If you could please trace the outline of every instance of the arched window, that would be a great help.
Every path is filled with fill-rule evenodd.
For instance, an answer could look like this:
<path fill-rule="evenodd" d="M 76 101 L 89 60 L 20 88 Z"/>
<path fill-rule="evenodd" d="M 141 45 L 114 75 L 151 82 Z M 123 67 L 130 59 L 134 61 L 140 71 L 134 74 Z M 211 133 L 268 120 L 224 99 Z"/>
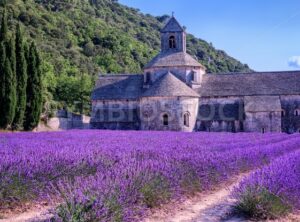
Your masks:
<path fill-rule="evenodd" d="M 281 113 L 281 117 L 285 117 L 286 113 L 285 110 L 282 110 Z"/>
<path fill-rule="evenodd" d="M 194 71 L 192 73 L 192 81 L 197 82 L 197 73 L 198 72 Z"/>
<path fill-rule="evenodd" d="M 266 133 L 266 129 L 264 128 L 262 128 L 262 133 L 265 134 Z"/>
<path fill-rule="evenodd" d="M 175 37 L 174 36 L 170 36 L 169 41 L 169 48 L 171 49 L 175 49 L 176 48 L 176 44 Z"/>
<path fill-rule="evenodd" d="M 299 110 L 295 110 L 294 113 L 295 116 L 299 116 L 300 111 Z"/>
<path fill-rule="evenodd" d="M 99 108 L 96 113 L 96 118 L 99 119 L 101 118 L 101 112 Z"/>
<path fill-rule="evenodd" d="M 146 77 L 145 81 L 146 83 L 150 83 L 151 81 L 151 73 L 149 72 L 146 73 Z"/>
<path fill-rule="evenodd" d="M 169 116 L 166 114 L 164 114 L 163 117 L 163 124 L 164 126 L 168 126 L 169 124 Z"/>
<path fill-rule="evenodd" d="M 184 126 L 189 127 L 189 120 L 190 118 L 189 113 L 185 113 L 183 117 L 184 121 Z"/>

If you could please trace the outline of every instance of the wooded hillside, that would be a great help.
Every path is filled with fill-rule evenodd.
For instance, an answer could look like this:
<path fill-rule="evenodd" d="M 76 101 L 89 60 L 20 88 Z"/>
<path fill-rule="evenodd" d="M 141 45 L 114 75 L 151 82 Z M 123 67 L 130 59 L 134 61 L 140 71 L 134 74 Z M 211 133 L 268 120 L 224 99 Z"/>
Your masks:
<path fill-rule="evenodd" d="M 169 17 L 166 15 L 158 17 L 142 14 L 139 10 L 122 5 L 115 0 L 2 0 L 2 7 L 6 1 L 10 27 L 16 26 L 20 21 L 27 37 L 35 41 L 41 53 L 43 60 L 42 69 L 45 74 L 44 81 L 46 92 L 44 96 L 49 107 L 65 105 L 73 110 L 88 110 L 88 104 L 90 92 L 93 86 L 96 74 L 101 73 L 141 73 L 143 66 L 160 50 L 160 38 L 159 31 Z M 224 51 L 217 50 L 210 44 L 189 34 L 187 41 L 189 53 L 198 58 L 199 62 L 206 66 L 209 72 L 215 73 L 249 71 L 248 66 L 227 55 Z"/>

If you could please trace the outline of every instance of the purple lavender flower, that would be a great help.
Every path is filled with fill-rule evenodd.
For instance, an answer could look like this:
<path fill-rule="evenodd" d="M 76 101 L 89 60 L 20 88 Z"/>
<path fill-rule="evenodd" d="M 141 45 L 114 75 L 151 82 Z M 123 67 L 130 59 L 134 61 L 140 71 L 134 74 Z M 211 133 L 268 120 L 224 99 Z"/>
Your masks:
<path fill-rule="evenodd" d="M 149 207 L 154 207 L 173 199 L 210 189 L 225 181 L 233 175 L 254 169 L 269 163 L 274 159 L 287 153 L 300 149 L 300 135 L 272 134 L 260 134 L 194 133 L 160 132 L 80 131 L 67 131 L 69 132 L 0 134 L 0 199 L 1 207 L 34 200 L 38 201 L 47 199 L 61 202 L 56 215 L 58 221 L 63 220 L 67 221 L 74 217 L 79 221 L 135 221 L 138 217 L 142 217 Z"/>
<path fill-rule="evenodd" d="M 237 206 L 239 210 L 249 215 L 250 216 L 262 218 L 276 218 L 288 213 L 293 210 L 300 210 L 300 151 L 296 151 L 288 154 L 273 161 L 270 165 L 266 166 L 261 169 L 254 172 L 250 176 L 243 180 L 235 190 L 233 194 L 239 201 Z"/>

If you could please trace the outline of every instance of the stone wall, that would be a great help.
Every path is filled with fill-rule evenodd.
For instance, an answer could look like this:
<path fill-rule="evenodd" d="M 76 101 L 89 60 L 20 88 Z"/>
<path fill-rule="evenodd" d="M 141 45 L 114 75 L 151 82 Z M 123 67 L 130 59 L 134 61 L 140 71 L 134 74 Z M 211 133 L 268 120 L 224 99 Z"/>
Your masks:
<path fill-rule="evenodd" d="M 273 132 L 281 132 L 281 112 L 271 112 L 267 111 L 269 112 L 247 112 L 246 115 L 245 128 L 245 132 L 260 132 L 264 133 Z"/>
<path fill-rule="evenodd" d="M 199 112 L 197 118 L 196 131 L 219 132 L 240 132 L 244 131 L 243 120 L 244 122 L 244 106 L 243 99 L 238 97 L 226 97 L 222 98 L 200 98 L 199 108 Z"/>
<path fill-rule="evenodd" d="M 171 98 L 159 97 L 153 98 L 143 98 L 141 101 L 140 115 L 141 119 L 141 130 L 159 130 L 163 131 L 165 130 L 174 131 L 193 132 L 196 121 L 196 117 L 198 112 L 198 98 L 187 98 L 179 97 Z M 164 115 L 167 115 L 168 124 L 164 124 Z M 184 116 L 187 119 L 184 122 Z"/>
<path fill-rule="evenodd" d="M 166 52 L 171 51 L 171 52 L 182 51 L 186 51 L 186 35 L 184 32 L 178 33 L 180 32 L 164 32 L 166 33 L 161 33 L 161 47 L 162 51 Z M 169 38 L 174 35 L 176 44 L 176 49 L 170 49 L 169 44 Z"/>
<path fill-rule="evenodd" d="M 244 96 L 245 108 L 245 116 L 246 114 L 245 123 L 245 132 L 262 132 L 264 133 L 269 132 L 282 132 L 281 123 L 281 105 L 279 96 Z"/>
<path fill-rule="evenodd" d="M 91 122 L 91 128 L 97 129 L 124 130 L 165 130 L 191 132 L 194 131 L 221 132 L 282 132 L 291 133 L 300 132 L 300 96 L 250 96 L 246 97 L 226 97 L 193 99 L 180 97 L 170 98 L 159 97 L 155 98 L 144 98 L 140 100 L 121 100 L 93 101 L 93 114 Z M 82 128 L 82 119 L 72 115 L 72 121 L 67 118 L 54 118 L 48 121 L 52 128 L 59 129 L 63 129 Z M 189 122 L 188 126 L 184 126 L 184 114 L 189 114 L 188 118 Z M 164 125 L 164 115 L 168 114 L 168 125 Z"/>
<path fill-rule="evenodd" d="M 40 122 L 38 126 L 38 127 L 34 130 L 39 132 L 46 131 L 57 131 L 62 130 L 83 129 L 89 129 L 90 127 L 90 117 L 88 116 L 75 114 L 61 110 L 57 112 L 56 117 L 51 118 L 49 119 L 45 122 Z"/>
<path fill-rule="evenodd" d="M 120 130 L 138 130 L 140 127 L 140 123 L 138 115 L 138 101 L 134 100 L 105 100 L 101 101 L 93 101 L 92 108 L 91 129 L 99 129 Z"/>
<path fill-rule="evenodd" d="M 300 96 L 292 95 L 290 96 L 281 96 L 282 116 L 282 131 L 287 133 L 291 133 L 300 132 Z"/>

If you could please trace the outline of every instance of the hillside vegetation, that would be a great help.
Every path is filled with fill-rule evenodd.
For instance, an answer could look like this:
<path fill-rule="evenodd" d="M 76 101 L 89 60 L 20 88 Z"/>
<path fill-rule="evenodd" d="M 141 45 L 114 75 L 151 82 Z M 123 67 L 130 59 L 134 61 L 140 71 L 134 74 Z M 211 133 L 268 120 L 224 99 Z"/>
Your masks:
<path fill-rule="evenodd" d="M 158 17 L 140 13 L 138 9 L 134 9 L 123 5 L 114 0 L 0 0 L 2 8 L 5 2 L 8 11 L 10 28 L 20 22 L 26 34 L 27 38 L 35 40 L 44 60 L 42 67 L 45 74 L 45 83 L 47 90 L 45 94 L 46 101 L 56 101 L 55 105 L 61 105 L 63 101 L 66 106 L 74 110 L 88 110 L 89 96 L 97 73 L 141 73 L 143 66 L 160 50 L 160 38 L 159 31 L 165 23 L 169 17 L 165 15 Z M 217 50 L 210 44 L 189 34 L 188 39 L 188 52 L 194 56 L 212 73 L 250 71 L 248 66 L 227 55 L 224 51 Z M 81 104 L 80 107 L 73 104 Z M 49 106 L 55 104 L 51 102 Z"/>

